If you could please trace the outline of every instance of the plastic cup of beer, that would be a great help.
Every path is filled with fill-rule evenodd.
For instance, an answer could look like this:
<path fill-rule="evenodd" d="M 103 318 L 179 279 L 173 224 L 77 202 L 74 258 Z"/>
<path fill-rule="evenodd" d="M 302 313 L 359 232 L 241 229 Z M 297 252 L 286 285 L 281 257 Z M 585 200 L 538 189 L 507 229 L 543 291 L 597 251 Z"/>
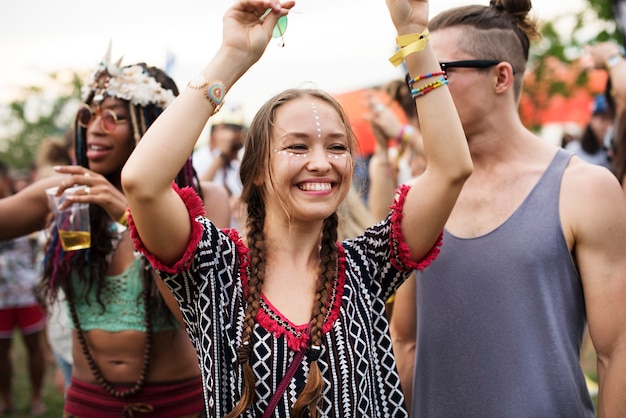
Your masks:
<path fill-rule="evenodd" d="M 51 188 L 46 190 L 50 206 L 54 214 L 54 218 L 64 252 L 90 248 L 91 241 L 90 236 L 90 228 L 89 203 L 74 203 L 66 207 L 62 207 L 68 195 L 76 193 L 84 193 L 86 186 L 80 185 L 66 189 L 62 195 L 56 197 L 57 187 Z"/>

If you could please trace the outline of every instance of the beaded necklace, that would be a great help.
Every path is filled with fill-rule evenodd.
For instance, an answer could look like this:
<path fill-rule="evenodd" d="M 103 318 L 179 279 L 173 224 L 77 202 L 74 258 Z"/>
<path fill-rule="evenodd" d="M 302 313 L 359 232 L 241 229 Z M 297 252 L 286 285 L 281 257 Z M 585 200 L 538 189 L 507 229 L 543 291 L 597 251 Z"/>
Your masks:
<path fill-rule="evenodd" d="M 84 333 L 81 328 L 75 307 L 71 286 L 67 286 L 66 296 L 71 316 L 75 326 L 79 343 L 83 354 L 87 361 L 91 371 L 99 385 L 111 396 L 117 398 L 124 398 L 133 395 L 142 389 L 144 385 L 150 358 L 151 348 L 152 327 L 149 309 L 149 283 L 146 283 L 145 277 L 143 277 L 143 289 L 142 293 L 145 313 L 144 320 L 146 331 L 146 341 L 144 349 L 144 361 L 138 378 L 135 384 L 129 389 L 118 391 L 104 377 L 89 350 Z"/>

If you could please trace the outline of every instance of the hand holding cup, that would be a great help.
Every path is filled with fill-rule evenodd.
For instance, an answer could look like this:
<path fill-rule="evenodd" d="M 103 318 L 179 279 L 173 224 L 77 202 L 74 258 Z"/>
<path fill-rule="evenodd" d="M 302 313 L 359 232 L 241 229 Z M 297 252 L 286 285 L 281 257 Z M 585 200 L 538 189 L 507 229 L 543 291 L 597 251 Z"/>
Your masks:
<path fill-rule="evenodd" d="M 89 203 L 75 203 L 68 205 L 66 201 L 68 195 L 86 192 L 87 186 L 83 185 L 78 185 L 65 189 L 61 195 L 57 196 L 57 187 L 47 189 L 46 192 L 50 206 L 54 214 L 55 226 L 57 227 L 64 251 L 70 251 L 90 248 L 90 228 Z"/>

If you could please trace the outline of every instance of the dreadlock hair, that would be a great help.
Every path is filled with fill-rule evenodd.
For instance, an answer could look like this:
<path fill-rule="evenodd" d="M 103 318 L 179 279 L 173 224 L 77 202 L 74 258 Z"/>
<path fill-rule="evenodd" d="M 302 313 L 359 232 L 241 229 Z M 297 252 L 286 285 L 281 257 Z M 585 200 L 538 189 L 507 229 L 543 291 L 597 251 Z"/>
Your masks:
<path fill-rule="evenodd" d="M 260 306 L 260 296 L 264 280 L 268 246 L 264 232 L 264 225 L 266 213 L 265 199 L 270 197 L 272 190 L 272 175 L 268 164 L 272 154 L 271 141 L 277 109 L 286 103 L 304 97 L 319 99 L 329 104 L 335 109 L 346 128 L 349 152 L 352 154 L 356 145 L 356 139 L 345 113 L 337 101 L 325 92 L 314 89 L 289 89 L 271 98 L 262 106 L 251 123 L 245 140 L 244 153 L 240 168 L 240 175 L 243 187 L 241 199 L 247 209 L 246 235 L 249 249 L 250 263 L 250 274 L 241 344 L 238 350 L 238 360 L 243 372 L 243 390 L 241 399 L 225 418 L 233 418 L 239 416 L 254 402 L 255 390 L 255 378 L 250 363 L 250 357 L 254 342 L 253 330 L 257 313 Z M 323 223 L 320 256 L 320 265 L 316 286 L 316 297 L 310 325 L 311 332 L 310 343 L 319 353 L 322 343 L 322 327 L 328 315 L 327 307 L 332 284 L 336 277 L 338 255 L 337 248 L 338 214 L 333 212 Z M 292 416 L 301 417 L 307 409 L 310 417 L 317 417 L 317 405 L 323 393 L 324 381 L 316 358 L 310 358 L 309 373 L 306 384 L 292 408 Z M 284 211 L 289 214 L 287 207 L 283 204 Z"/>
<path fill-rule="evenodd" d="M 97 205 L 90 205 L 91 248 L 66 252 L 62 249 L 57 228 L 52 228 L 43 263 L 43 276 L 37 290 L 41 300 L 51 302 L 55 300 L 59 289 L 66 289 L 70 284 L 72 272 L 76 272 L 80 281 L 88 283 L 87 292 L 95 286 L 97 299 L 104 311 L 105 307 L 100 298 L 105 274 L 108 269 L 110 255 L 114 250 L 114 242 L 117 232 L 112 230 L 110 217 L 103 208 Z M 153 102 L 144 106 L 134 105 L 129 101 L 122 99 L 128 107 L 133 137 L 128 139 L 136 145 L 148 128 L 165 109 Z M 73 129 L 75 136 L 75 160 L 77 165 L 89 168 L 89 162 L 86 155 L 86 130 L 75 121 Z M 195 172 L 192 167 L 191 156 L 176 177 L 176 183 L 181 187 L 193 187 L 202 198 L 201 188 Z M 156 80 L 164 89 L 171 90 L 175 96 L 179 94 L 176 84 L 164 71 L 155 67 L 149 67 L 144 63 L 138 63 L 144 72 Z M 144 283 L 151 283 L 150 295 L 155 296 L 159 295 L 153 280 L 145 280 L 151 278 L 151 272 L 148 264 L 144 262 Z M 121 189 L 120 183 L 121 169 L 105 175 L 106 179 L 115 186 Z M 91 91 L 84 102 L 90 106 L 94 101 L 95 92 Z M 151 298 L 151 303 L 158 299 L 160 309 L 165 306 L 160 299 Z"/>
<path fill-rule="evenodd" d="M 459 38 L 459 48 L 473 57 L 504 61 L 510 63 L 514 71 L 514 89 L 516 100 L 520 98 L 524 72 L 529 56 L 530 41 L 541 38 L 536 25 L 536 20 L 528 16 L 532 6 L 531 0 L 490 0 L 490 6 L 474 5 L 458 7 L 440 13 L 429 22 L 429 30 L 432 32 L 452 27 L 463 27 L 463 36 Z"/>

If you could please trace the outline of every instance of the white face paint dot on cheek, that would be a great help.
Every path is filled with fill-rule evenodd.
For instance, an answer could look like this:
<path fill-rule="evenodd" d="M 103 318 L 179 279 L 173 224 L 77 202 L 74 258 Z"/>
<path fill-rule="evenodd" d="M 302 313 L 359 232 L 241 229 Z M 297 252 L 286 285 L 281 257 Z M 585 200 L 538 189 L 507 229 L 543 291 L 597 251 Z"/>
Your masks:
<path fill-rule="evenodd" d="M 298 154 L 287 150 L 283 150 L 275 149 L 273 150 L 276 154 L 280 155 L 292 157 L 301 158 L 305 158 L 309 155 L 307 154 Z"/>
<path fill-rule="evenodd" d="M 328 154 L 328 159 L 333 159 L 337 160 L 341 158 L 346 158 L 348 154 L 349 153 L 345 152 L 341 154 Z"/>

